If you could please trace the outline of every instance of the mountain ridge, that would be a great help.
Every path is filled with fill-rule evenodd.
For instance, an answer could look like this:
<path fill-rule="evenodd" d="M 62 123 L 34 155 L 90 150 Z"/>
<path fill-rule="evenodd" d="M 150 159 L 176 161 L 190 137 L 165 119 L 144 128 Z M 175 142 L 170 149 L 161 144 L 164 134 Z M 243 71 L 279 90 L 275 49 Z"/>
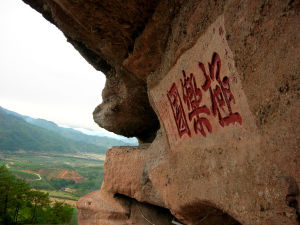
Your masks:
<path fill-rule="evenodd" d="M 105 153 L 108 148 L 112 146 L 116 146 L 133 145 L 129 143 L 109 137 L 103 137 L 87 135 L 74 129 L 61 127 L 54 123 L 54 122 L 42 119 L 35 119 L 29 116 L 22 115 L 13 111 L 4 108 L 0 106 L 0 150 L 15 150 L 22 149 L 26 150 L 49 151 L 72 152 L 86 152 Z"/>

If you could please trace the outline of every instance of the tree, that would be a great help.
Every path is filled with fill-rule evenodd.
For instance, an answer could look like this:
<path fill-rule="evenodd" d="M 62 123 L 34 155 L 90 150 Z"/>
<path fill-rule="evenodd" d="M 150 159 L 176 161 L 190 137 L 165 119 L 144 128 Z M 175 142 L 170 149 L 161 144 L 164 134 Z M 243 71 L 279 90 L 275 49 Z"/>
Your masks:
<path fill-rule="evenodd" d="M 60 202 L 55 202 L 54 204 L 49 211 L 53 215 L 48 218 L 50 218 L 50 222 L 49 220 L 48 223 L 55 224 L 67 223 L 71 220 L 73 211 L 73 207 L 72 209 L 68 204 Z"/>
<path fill-rule="evenodd" d="M 32 197 L 31 215 L 32 215 L 31 220 L 30 222 L 32 223 L 43 222 L 41 221 L 37 221 L 39 220 L 37 219 L 42 220 L 44 216 L 44 210 L 48 208 L 49 208 L 50 202 L 49 198 L 49 194 L 38 191 L 31 191 L 30 194 L 31 199 Z"/>
<path fill-rule="evenodd" d="M 40 191 L 35 190 L 31 190 L 30 186 L 22 180 L 17 178 L 10 173 L 3 165 L 0 168 L 0 224 L 10 225 L 14 225 L 27 223 L 36 224 L 43 224 L 47 223 L 56 224 L 68 223 L 71 219 L 73 211 L 73 208 L 69 205 L 65 203 L 60 203 L 56 202 L 53 204 L 51 204 L 48 193 L 44 193 Z"/>
<path fill-rule="evenodd" d="M 13 220 L 13 218 L 10 214 L 10 210 L 9 209 L 14 206 L 12 206 L 13 202 L 9 200 L 11 200 L 15 194 L 16 190 L 16 184 L 15 186 L 16 179 L 13 175 L 9 173 L 7 169 L 3 166 L 1 166 L 0 169 L 0 213 L 1 217 L 0 218 L 0 223 L 1 221 L 5 224 L 12 224 Z"/>
<path fill-rule="evenodd" d="M 16 188 L 14 201 L 13 202 L 15 207 L 14 214 L 14 223 L 18 224 L 18 220 L 20 209 L 25 207 L 29 204 L 31 199 L 30 196 L 30 186 L 19 179 L 16 179 L 15 188 Z"/>

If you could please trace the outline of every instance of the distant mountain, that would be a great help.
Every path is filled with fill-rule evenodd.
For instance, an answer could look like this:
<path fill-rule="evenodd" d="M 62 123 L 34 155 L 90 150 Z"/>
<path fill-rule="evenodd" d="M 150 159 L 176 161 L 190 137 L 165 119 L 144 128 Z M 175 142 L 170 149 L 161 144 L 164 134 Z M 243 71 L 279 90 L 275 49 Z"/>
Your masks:
<path fill-rule="evenodd" d="M 41 119 L 36 119 L 26 116 L 17 113 L 0 107 L 0 150 L 16 150 L 21 149 L 25 150 L 42 151 L 71 152 L 91 152 L 104 153 L 110 146 L 117 146 L 130 145 L 132 144 L 112 138 L 86 135 L 79 131 L 69 128 L 60 127 L 53 122 Z"/>
<path fill-rule="evenodd" d="M 96 131 L 83 128 L 72 128 L 74 129 L 88 135 L 103 137 L 108 137 L 119 140 L 126 143 L 126 145 L 129 145 L 134 146 L 138 145 L 138 140 L 135 138 L 127 138 L 123 136 L 115 134 L 111 132 L 105 131 L 106 132 L 100 131 Z"/>
<path fill-rule="evenodd" d="M 65 127 L 59 126 L 53 122 L 42 119 L 36 119 L 28 116 L 22 115 L 13 111 L 8 110 L 0 106 L 0 111 L 1 109 L 6 113 L 22 118 L 27 122 L 33 125 L 53 131 L 67 138 L 74 139 L 72 140 L 82 141 L 100 146 L 110 147 L 113 146 L 135 146 L 139 144 L 136 138 L 128 138 L 109 132 L 105 132 L 107 133 L 102 132 L 94 131 L 82 128 L 75 128 Z"/>

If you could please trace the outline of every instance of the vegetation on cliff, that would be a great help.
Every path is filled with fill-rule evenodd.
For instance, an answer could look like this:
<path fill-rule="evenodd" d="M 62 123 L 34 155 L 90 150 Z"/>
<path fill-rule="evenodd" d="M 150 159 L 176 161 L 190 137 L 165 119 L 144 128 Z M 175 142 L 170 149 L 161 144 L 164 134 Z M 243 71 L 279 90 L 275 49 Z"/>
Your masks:
<path fill-rule="evenodd" d="M 67 223 L 71 220 L 73 212 L 73 208 L 69 205 L 65 203 L 59 202 L 51 202 L 49 198 L 49 194 L 36 190 L 31 189 L 30 185 L 26 183 L 22 180 L 18 178 L 13 175 L 2 165 L 0 168 L 0 224 L 4 224 L 8 225 L 13 224 L 60 224 Z"/>

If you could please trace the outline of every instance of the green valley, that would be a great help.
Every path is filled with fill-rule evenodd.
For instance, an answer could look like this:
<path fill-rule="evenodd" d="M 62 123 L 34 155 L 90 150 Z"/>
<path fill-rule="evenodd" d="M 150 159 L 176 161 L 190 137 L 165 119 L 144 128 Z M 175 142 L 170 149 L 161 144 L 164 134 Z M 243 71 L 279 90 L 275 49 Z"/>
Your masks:
<path fill-rule="evenodd" d="M 13 175 L 12 182 L 26 182 L 27 191 L 37 194 L 50 201 L 41 211 L 48 209 L 54 211 L 60 208 L 68 210 L 68 206 L 72 207 L 72 220 L 67 223 L 73 225 L 77 224 L 76 219 L 76 202 L 79 198 L 88 193 L 99 189 L 102 183 L 104 175 L 104 167 L 105 153 L 108 148 L 115 145 L 133 145 L 132 139 L 126 142 L 126 138 L 116 139 L 109 137 L 87 135 L 71 128 L 61 127 L 50 121 L 40 119 L 36 119 L 13 112 L 0 107 L 0 164 L 4 174 L 9 173 Z M 33 210 L 24 206 L 26 211 L 19 212 L 26 217 L 13 218 L 15 221 L 22 218 L 28 222 L 32 221 L 27 214 L 27 211 Z M 5 199 L 2 192 L 0 194 L 0 199 Z M 0 183 L 7 182 L 4 180 L 0 177 Z M 67 221 L 63 220 L 57 220 L 57 222 Z M 20 224 L 15 222 L 11 222 L 11 224 Z M 31 205 L 34 203 L 30 202 L 27 204 Z M 51 223 L 57 224 L 51 220 Z M 53 209 L 50 207 L 55 206 Z"/>
<path fill-rule="evenodd" d="M 103 179 L 104 169 L 104 160 L 103 162 L 104 155 L 100 155 L 78 154 L 72 155 L 65 154 L 40 152 L 40 153 L 20 151 L 14 152 L 2 151 L 0 157 L 0 164 L 5 165 L 8 170 L 19 178 L 23 179 L 30 184 L 32 188 L 48 191 L 50 193 L 50 197 L 77 201 L 80 197 L 89 192 L 99 189 Z"/>

